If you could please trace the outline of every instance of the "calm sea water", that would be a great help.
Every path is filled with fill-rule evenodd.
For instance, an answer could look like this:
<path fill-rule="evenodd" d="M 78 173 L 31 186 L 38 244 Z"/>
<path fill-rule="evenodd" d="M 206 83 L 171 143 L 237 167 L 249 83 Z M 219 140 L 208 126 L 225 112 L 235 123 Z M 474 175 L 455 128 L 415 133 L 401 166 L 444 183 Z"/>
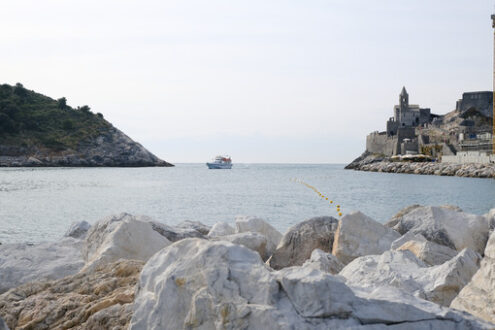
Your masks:
<path fill-rule="evenodd" d="M 495 207 L 495 180 L 466 178 L 359 172 L 343 170 L 343 165 L 261 165 L 236 164 L 232 170 L 208 170 L 204 164 L 179 164 L 173 168 L 78 168 L 0 169 L 0 242 L 11 242 L 53 240 L 59 238 L 65 231 L 71 222 L 85 220 L 92 223 L 108 215 L 123 212 L 148 215 L 161 222 L 172 224 L 185 220 L 197 220 L 207 224 L 213 224 L 218 221 L 233 222 L 236 215 L 256 215 L 265 219 L 282 232 L 292 225 L 314 216 L 326 215 L 337 216 L 335 207 L 308 188 L 293 179 L 299 179 L 311 184 L 341 207 L 344 214 L 352 210 L 360 210 L 380 222 L 384 222 L 403 207 L 416 203 L 430 205 L 454 204 L 471 213 L 482 214 Z"/>

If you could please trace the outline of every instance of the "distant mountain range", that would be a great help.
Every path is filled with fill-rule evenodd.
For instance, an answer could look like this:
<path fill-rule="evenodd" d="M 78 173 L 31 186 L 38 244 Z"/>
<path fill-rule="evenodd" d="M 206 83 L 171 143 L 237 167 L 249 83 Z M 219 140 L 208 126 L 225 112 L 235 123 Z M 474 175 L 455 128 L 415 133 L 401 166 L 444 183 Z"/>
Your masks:
<path fill-rule="evenodd" d="M 27 89 L 19 83 L 14 86 L 6 84 L 0 85 L 0 166 L 104 166 L 127 167 L 162 166 L 174 166 L 158 158 L 138 143 L 134 141 L 103 118 L 101 113 L 94 114 L 87 105 L 73 108 L 68 105 L 65 98 L 54 99 Z"/>

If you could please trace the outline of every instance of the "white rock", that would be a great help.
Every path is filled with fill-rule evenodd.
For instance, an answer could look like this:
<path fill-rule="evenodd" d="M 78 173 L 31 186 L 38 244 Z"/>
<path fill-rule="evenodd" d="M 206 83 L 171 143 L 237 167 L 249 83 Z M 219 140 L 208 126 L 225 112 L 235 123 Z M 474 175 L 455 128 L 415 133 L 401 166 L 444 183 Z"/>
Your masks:
<path fill-rule="evenodd" d="M 392 242 L 401 236 L 397 232 L 384 226 L 362 213 L 358 211 L 345 215 L 340 221 L 335 235 L 332 253 L 343 263 L 346 264 L 350 262 L 354 259 L 361 256 L 373 254 L 379 254 L 391 248 Z"/>
<path fill-rule="evenodd" d="M 84 261 L 81 252 L 83 241 L 79 239 L 75 239 L 71 237 L 67 237 L 55 242 L 45 242 L 37 244 L 20 243 L 0 245 L 0 293 L 12 288 L 28 282 L 43 280 L 53 280 L 77 273 L 84 265 Z"/>
<path fill-rule="evenodd" d="M 452 302 L 451 307 L 468 312 L 487 321 L 495 323 L 495 237 L 495 233 L 492 233 L 485 249 L 485 256 L 481 262 L 480 268 L 472 278 L 470 282 L 466 285 Z"/>
<path fill-rule="evenodd" d="M 202 223 L 198 221 L 185 220 L 174 226 L 177 228 L 188 229 L 192 229 L 197 231 L 203 235 L 207 235 L 210 231 L 211 227 Z"/>
<path fill-rule="evenodd" d="M 208 234 L 208 237 L 216 237 L 228 235 L 231 235 L 235 233 L 235 229 L 231 226 L 228 224 L 224 222 L 216 222 L 212 227 Z"/>
<path fill-rule="evenodd" d="M 325 273 L 311 268 L 299 267 L 291 267 L 283 269 L 278 272 L 278 279 L 291 302 L 300 316 L 311 318 L 336 317 L 342 318 L 346 317 L 354 312 L 353 308 L 356 298 L 354 294 L 350 288 L 342 282 L 331 276 Z"/>
<path fill-rule="evenodd" d="M 384 224 L 388 227 L 392 227 L 402 220 L 403 216 L 414 210 L 414 209 L 422 207 L 421 205 L 417 204 L 413 204 L 402 209 Z"/>
<path fill-rule="evenodd" d="M 408 232 L 403 235 L 394 241 L 393 241 L 391 245 L 391 249 L 396 249 L 403 245 L 405 243 L 411 241 L 424 242 L 428 241 L 420 234 L 415 234 L 411 232 Z"/>
<path fill-rule="evenodd" d="M 263 235 L 267 238 L 267 254 L 271 255 L 274 252 L 282 237 L 282 234 L 278 232 L 275 228 L 265 221 L 259 218 L 250 216 L 238 216 L 235 218 L 236 228 L 236 233 L 249 232 L 255 232 L 259 233 Z"/>
<path fill-rule="evenodd" d="M 267 260 L 269 256 L 266 250 L 267 241 L 266 237 L 258 233 L 252 232 L 245 232 L 243 233 L 234 234 L 230 235 L 227 235 L 215 238 L 214 239 L 230 242 L 234 244 L 239 244 L 259 253 L 260 257 L 265 261 Z"/>
<path fill-rule="evenodd" d="M 491 259 L 495 259 L 495 231 L 492 231 L 490 234 L 489 239 L 485 248 L 484 252 L 484 256 L 489 258 Z"/>
<path fill-rule="evenodd" d="M 319 249 L 315 249 L 312 253 L 310 259 L 306 260 L 302 267 L 304 267 L 317 269 L 327 273 L 336 274 L 340 272 L 344 266 L 333 254 L 325 252 Z"/>
<path fill-rule="evenodd" d="M 428 240 L 451 248 L 459 251 L 465 248 L 469 248 L 481 254 L 483 252 L 488 236 L 489 226 L 485 217 L 466 213 L 444 207 L 437 207 L 429 206 L 427 207 L 418 207 L 409 212 L 404 215 L 397 221 L 386 223 L 403 235 L 410 230 L 414 234 L 421 234 Z"/>
<path fill-rule="evenodd" d="M 335 232 L 338 225 L 338 220 L 332 217 L 325 216 L 323 217 L 317 217 L 309 219 L 289 228 L 282 238 L 276 249 L 268 262 L 273 269 L 280 269 L 285 267 L 302 265 L 306 260 L 310 258 L 312 252 L 316 249 L 320 249 L 326 252 L 331 252 L 333 244 Z"/>
<path fill-rule="evenodd" d="M 0 330 L 9 330 L 8 326 L 7 326 L 4 321 L 0 316 Z"/>
<path fill-rule="evenodd" d="M 153 230 L 154 230 L 161 235 L 165 237 L 170 241 L 173 242 L 186 238 L 190 238 L 194 237 L 199 238 L 204 238 L 204 235 L 197 230 L 193 228 L 185 228 L 181 227 L 181 228 L 170 226 L 163 223 L 154 221 L 146 217 L 142 217 L 142 220 L 147 221 L 151 224 Z"/>
<path fill-rule="evenodd" d="M 424 262 L 428 265 L 439 265 L 451 259 L 457 255 L 457 251 L 445 246 L 437 244 L 433 242 L 427 241 L 420 241 L 410 240 L 399 247 L 397 250 L 408 250 L 412 252 L 416 257 Z"/>
<path fill-rule="evenodd" d="M 492 208 L 488 213 L 484 215 L 488 222 L 488 224 L 491 230 L 494 230 L 495 228 L 495 208 Z"/>
<path fill-rule="evenodd" d="M 64 235 L 64 237 L 83 238 L 85 237 L 88 231 L 91 226 L 87 221 L 81 221 L 79 222 L 73 222 L 70 226 L 69 228 Z"/>
<path fill-rule="evenodd" d="M 269 322 L 271 314 L 277 312 L 268 306 L 274 293 L 278 292 L 278 284 L 263 263 L 258 253 L 241 246 L 222 241 L 209 241 L 194 239 L 186 239 L 175 243 L 154 255 L 146 264 L 141 273 L 139 288 L 135 300 L 130 329 L 179 329 L 191 327 L 206 329 L 224 328 L 229 329 L 258 325 L 260 329 L 266 326 L 275 326 L 275 322 Z"/>
<path fill-rule="evenodd" d="M 132 259 L 145 261 L 155 253 L 164 247 L 170 244 L 169 240 L 155 231 L 149 221 L 147 217 L 141 218 L 133 216 L 129 214 L 123 213 L 116 216 L 111 216 L 96 223 L 92 226 L 87 235 L 83 251 L 83 255 L 86 261 L 85 268 L 116 261 L 120 259 Z"/>
<path fill-rule="evenodd" d="M 223 241 L 212 241 L 197 239 L 185 239 L 171 245 L 155 254 L 146 264 L 142 270 L 136 295 L 130 329 L 181 329 L 188 328 L 211 329 L 378 329 L 390 325 L 392 329 L 408 328 L 419 329 L 459 329 L 463 328 L 480 329 L 491 325 L 473 319 L 468 316 L 436 305 L 426 301 L 414 303 L 418 306 L 379 299 L 362 298 L 354 294 L 352 290 L 336 277 L 308 267 L 291 267 L 273 272 L 263 263 L 258 254 L 244 247 Z"/>
<path fill-rule="evenodd" d="M 441 265 L 429 267 L 417 258 L 409 251 L 387 251 L 381 255 L 373 255 L 357 258 L 346 266 L 339 274 L 346 279 L 346 285 L 370 292 L 382 287 L 393 287 L 420 298 L 434 302 L 444 306 L 448 306 L 457 293 L 466 285 L 477 270 L 480 257 L 477 253 L 471 250 L 465 249 L 452 259 Z"/>

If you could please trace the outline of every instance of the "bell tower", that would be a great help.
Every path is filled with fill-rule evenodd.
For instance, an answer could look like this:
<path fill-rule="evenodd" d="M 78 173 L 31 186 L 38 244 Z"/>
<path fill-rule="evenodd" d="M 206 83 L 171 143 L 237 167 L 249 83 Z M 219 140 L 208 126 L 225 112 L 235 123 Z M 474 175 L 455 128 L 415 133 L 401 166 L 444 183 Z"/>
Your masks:
<path fill-rule="evenodd" d="M 404 86 L 401 92 L 399 102 L 400 106 L 400 110 L 403 111 L 407 111 L 409 107 L 409 96 Z"/>

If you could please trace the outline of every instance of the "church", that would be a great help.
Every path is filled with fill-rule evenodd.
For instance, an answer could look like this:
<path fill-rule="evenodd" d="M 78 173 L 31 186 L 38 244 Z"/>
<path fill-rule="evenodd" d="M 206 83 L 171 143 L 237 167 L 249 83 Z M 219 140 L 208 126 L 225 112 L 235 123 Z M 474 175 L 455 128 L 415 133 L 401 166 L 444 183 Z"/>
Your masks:
<path fill-rule="evenodd" d="M 399 105 L 394 105 L 394 116 L 389 119 L 386 124 L 386 130 L 387 136 L 395 136 L 398 134 L 398 130 L 402 128 L 414 128 L 431 122 L 431 112 L 429 108 L 420 108 L 419 105 L 415 105 L 409 104 L 409 96 L 404 86 L 399 97 Z"/>

